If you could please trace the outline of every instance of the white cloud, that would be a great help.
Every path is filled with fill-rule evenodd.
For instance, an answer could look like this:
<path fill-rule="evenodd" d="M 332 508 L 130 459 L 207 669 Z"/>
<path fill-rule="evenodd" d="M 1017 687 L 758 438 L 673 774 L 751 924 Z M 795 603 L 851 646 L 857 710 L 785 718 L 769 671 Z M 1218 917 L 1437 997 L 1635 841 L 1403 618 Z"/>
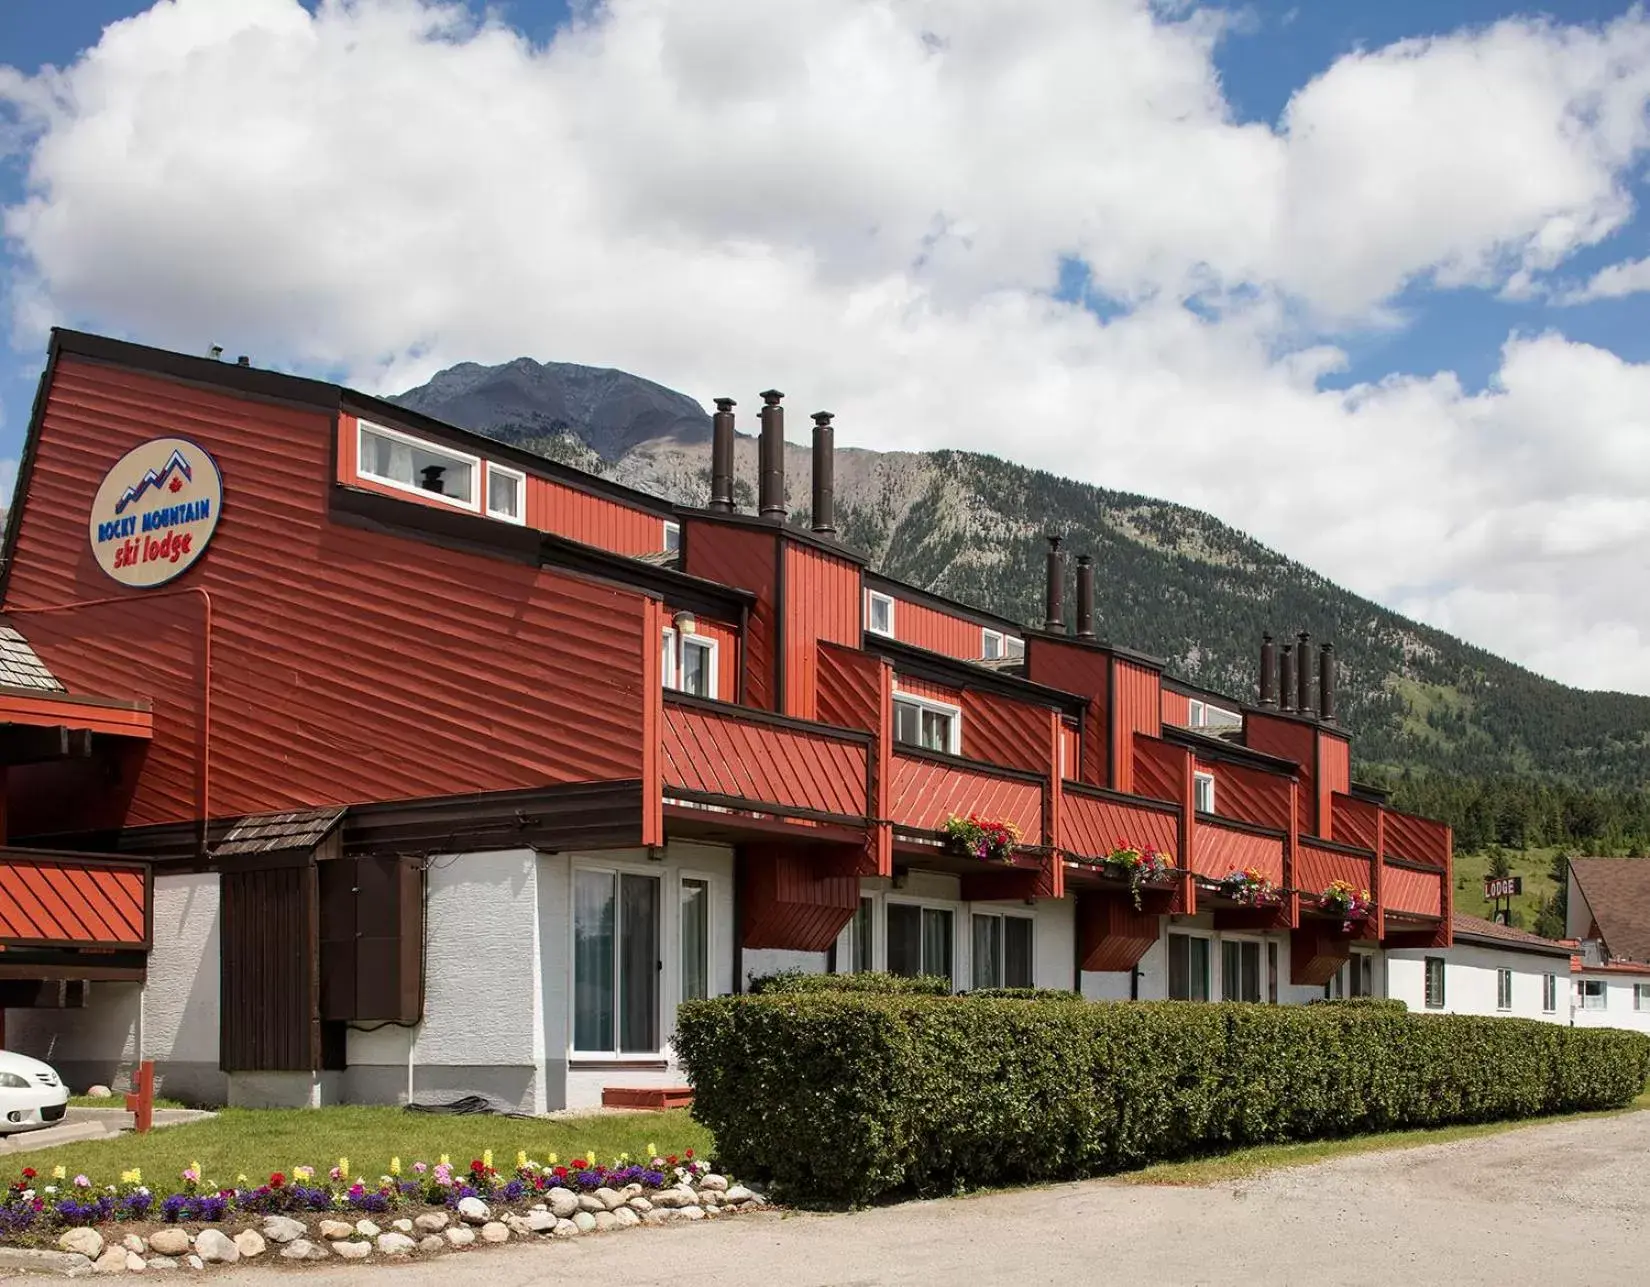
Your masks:
<path fill-rule="evenodd" d="M 1572 681 L 1650 691 L 1650 599 L 1634 552 L 1650 529 L 1650 371 L 1556 334 L 1510 338 L 1494 386 L 1468 395 L 1448 371 L 1330 392 L 1316 381 L 1342 362 L 1331 325 L 1398 325 L 1389 301 L 1414 280 L 1523 291 L 1632 216 L 1626 178 L 1646 146 L 1650 24 L 1638 13 L 1597 29 L 1515 22 L 1343 57 L 1297 94 L 1277 129 L 1233 120 L 1212 61 L 1221 15 L 1130 0 L 965 6 L 930 0 L 614 0 L 545 47 L 414 0 L 332 0 L 311 17 L 292 0 L 174 0 L 107 31 L 98 47 L 61 75 L 0 74 L 0 91 L 30 131 L 30 195 L 5 220 L 30 269 L 12 292 L 20 331 L 63 317 L 198 351 L 213 340 L 267 362 L 325 365 L 381 390 L 408 386 L 452 361 L 534 356 L 625 367 L 703 397 L 778 384 L 811 405 L 834 406 L 845 445 L 985 447 L 1065 473 L 1202 506 L 1349 586 Z M 1049 297 L 1064 255 L 1083 258 L 1095 288 L 1126 305 L 1109 323 Z"/>
<path fill-rule="evenodd" d="M 1601 299 L 1614 299 L 1650 291 L 1650 257 L 1615 263 L 1597 271 L 1584 285 L 1559 293 L 1555 301 L 1564 304 L 1579 304 Z"/>

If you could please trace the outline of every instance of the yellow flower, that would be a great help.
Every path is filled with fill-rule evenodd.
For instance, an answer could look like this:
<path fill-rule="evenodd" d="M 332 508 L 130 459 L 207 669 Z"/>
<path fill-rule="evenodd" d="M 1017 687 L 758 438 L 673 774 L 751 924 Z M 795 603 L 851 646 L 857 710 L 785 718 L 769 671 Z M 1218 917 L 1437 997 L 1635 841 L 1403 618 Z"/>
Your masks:
<path fill-rule="evenodd" d="M 518 1170 L 527 1168 L 528 1160 L 525 1150 L 518 1150 L 516 1157 L 516 1165 Z"/>
<path fill-rule="evenodd" d="M 401 1173 L 401 1161 L 399 1157 L 395 1155 L 390 1161 L 390 1174 L 398 1177 Z"/>
<path fill-rule="evenodd" d="M 244 1173 L 237 1175 L 236 1180 L 237 1185 L 245 1186 L 248 1182 L 248 1177 Z"/>
<path fill-rule="evenodd" d="M 656 1145 L 650 1142 L 646 1146 L 646 1150 L 649 1160 L 658 1156 Z"/>
<path fill-rule="evenodd" d="M 350 1167 L 348 1157 L 340 1157 L 338 1161 L 338 1168 L 342 1178 L 348 1178 L 350 1173 Z"/>
<path fill-rule="evenodd" d="M 484 1167 L 490 1169 L 493 1167 L 493 1154 L 491 1149 L 484 1150 L 482 1159 Z"/>
<path fill-rule="evenodd" d="M 618 1159 L 621 1163 L 629 1161 L 629 1154 L 626 1152 L 621 1152 Z"/>
<path fill-rule="evenodd" d="M 198 1180 L 203 1175 L 201 1164 L 196 1160 L 191 1162 L 191 1168 L 195 1173 Z"/>
<path fill-rule="evenodd" d="M 133 1168 L 131 1172 L 132 1178 L 132 1183 L 137 1184 L 142 1184 L 142 1176 L 140 1168 Z"/>
<path fill-rule="evenodd" d="M 448 1154 L 442 1153 L 439 1158 L 439 1165 L 446 1166 L 450 1166 L 450 1159 Z"/>
<path fill-rule="evenodd" d="M 558 1160 L 556 1153 L 553 1152 L 548 1155 L 547 1165 L 555 1166 Z"/>
<path fill-rule="evenodd" d="M 137 1177 L 137 1172 L 133 1170 L 126 1170 L 121 1172 L 120 1178 L 121 1184 L 135 1184 L 138 1182 Z"/>
<path fill-rule="evenodd" d="M 53 1168 L 52 1176 L 56 1180 L 61 1180 L 65 1179 L 67 1174 L 66 1169 L 63 1165 L 59 1165 Z"/>

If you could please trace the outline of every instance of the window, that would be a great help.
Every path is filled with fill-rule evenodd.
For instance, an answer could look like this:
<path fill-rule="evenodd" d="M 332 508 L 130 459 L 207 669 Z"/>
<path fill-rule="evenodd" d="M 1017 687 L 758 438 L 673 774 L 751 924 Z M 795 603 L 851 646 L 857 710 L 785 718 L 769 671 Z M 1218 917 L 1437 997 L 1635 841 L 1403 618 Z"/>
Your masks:
<path fill-rule="evenodd" d="M 705 999 L 709 996 L 710 964 L 710 921 L 709 916 L 710 894 L 709 882 L 703 879 L 683 877 L 680 890 L 681 932 L 681 1000 Z"/>
<path fill-rule="evenodd" d="M 1023 638 L 1008 636 L 1005 640 L 1005 656 L 1011 659 L 1023 659 L 1025 655 L 1025 644 Z"/>
<path fill-rule="evenodd" d="M 489 462 L 487 468 L 487 512 L 490 517 L 517 523 L 525 522 L 523 503 L 525 488 L 525 475 Z"/>
<path fill-rule="evenodd" d="M 1558 985 L 1557 976 L 1553 974 L 1546 974 L 1543 979 L 1543 1000 L 1542 1007 L 1544 1012 L 1549 1013 L 1556 1012 L 1557 1008 Z"/>
<path fill-rule="evenodd" d="M 1257 941 L 1235 940 L 1222 940 L 1222 1000 L 1259 1003 L 1263 995 L 1261 944 Z"/>
<path fill-rule="evenodd" d="M 1005 644 L 1004 635 L 998 631 L 982 628 L 982 658 L 988 660 L 1000 659 L 1005 656 Z"/>
<path fill-rule="evenodd" d="M 1169 999 L 1205 1001 L 1210 1000 L 1210 939 L 1171 932 L 1168 936 L 1169 974 Z"/>
<path fill-rule="evenodd" d="M 659 1050 L 660 901 L 659 878 L 605 870 L 577 869 L 574 874 L 574 1048 L 577 1052 L 610 1054 L 655 1053 Z"/>
<path fill-rule="evenodd" d="M 1240 726 L 1242 722 L 1241 716 L 1236 712 L 1219 707 L 1198 699 L 1188 699 L 1188 726 L 1195 728 Z"/>
<path fill-rule="evenodd" d="M 1194 808 L 1200 813 L 1213 813 L 1215 809 L 1215 780 L 1212 774 L 1199 772 L 1194 774 Z"/>
<path fill-rule="evenodd" d="M 667 520 L 663 522 L 663 542 L 662 549 L 666 552 L 676 552 L 680 550 L 680 540 L 681 530 L 678 522 Z"/>
<path fill-rule="evenodd" d="M 1650 1010 L 1650 984 L 1634 984 L 1634 1008 L 1637 1012 Z"/>
<path fill-rule="evenodd" d="M 1351 957 L 1346 968 L 1348 976 L 1348 995 L 1355 997 L 1371 997 L 1375 995 L 1373 979 L 1375 957 L 1369 953 L 1355 953 Z"/>
<path fill-rule="evenodd" d="M 1188 699 L 1188 727 L 1204 727 L 1205 719 L 1205 707 L 1202 701 L 1195 699 Z"/>
<path fill-rule="evenodd" d="M 1579 980 L 1577 986 L 1582 1010 L 1606 1010 L 1606 984 L 1600 980 Z"/>
<path fill-rule="evenodd" d="M 1429 1008 L 1441 1008 L 1446 1004 L 1445 981 L 1445 962 L 1443 958 L 1427 957 L 1424 961 L 1425 980 L 1424 991 L 1424 1005 Z"/>
<path fill-rule="evenodd" d="M 872 632 L 892 638 L 895 634 L 894 613 L 894 600 L 890 596 L 873 591 L 867 591 L 867 629 Z"/>
<path fill-rule="evenodd" d="M 895 742 L 951 754 L 959 753 L 961 715 L 960 708 L 907 695 L 896 695 L 894 700 Z"/>
<path fill-rule="evenodd" d="M 852 972 L 860 973 L 873 971 L 873 928 L 874 900 L 862 897 L 849 928 L 851 940 L 848 956 Z"/>
<path fill-rule="evenodd" d="M 1510 1011 L 1513 1007 L 1513 972 L 1509 969 L 1497 969 L 1497 1009 L 1501 1011 Z"/>
<path fill-rule="evenodd" d="M 363 420 L 358 423 L 358 472 L 361 476 L 402 490 L 436 497 L 461 508 L 477 510 L 476 480 L 480 462 L 478 458 L 433 445 L 399 432 Z"/>
<path fill-rule="evenodd" d="M 996 914 L 975 914 L 972 918 L 972 988 L 1028 988 L 1033 986 L 1033 921 L 1028 917 Z"/>
<path fill-rule="evenodd" d="M 934 975 L 953 980 L 953 915 L 951 911 L 889 901 L 886 908 L 887 942 L 887 968 L 890 973 L 907 977 Z"/>
<path fill-rule="evenodd" d="M 718 641 L 705 636 L 694 635 L 683 638 L 677 647 L 677 630 L 668 627 L 663 631 L 662 654 L 663 687 L 714 700 L 718 695 Z"/>

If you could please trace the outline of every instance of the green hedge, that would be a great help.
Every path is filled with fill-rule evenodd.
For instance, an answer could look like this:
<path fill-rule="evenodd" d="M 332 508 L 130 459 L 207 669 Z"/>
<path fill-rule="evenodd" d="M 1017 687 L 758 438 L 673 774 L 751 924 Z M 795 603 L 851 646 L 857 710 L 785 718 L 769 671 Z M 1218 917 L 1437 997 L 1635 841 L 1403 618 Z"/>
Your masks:
<path fill-rule="evenodd" d="M 679 1012 L 675 1043 L 695 1092 L 693 1114 L 715 1133 L 719 1160 L 735 1173 L 768 1179 L 792 1202 L 831 1205 L 995 1185 L 1078 1178 L 1231 1146 L 1623 1106 L 1643 1090 L 1650 1069 L 1650 1037 L 1623 1031 L 1564 1027 L 1524 1020 L 1402 1013 L 1388 1007 L 1036 1001 L 864 994 L 817 990 L 688 1003 Z"/>
<path fill-rule="evenodd" d="M 923 976 L 909 977 L 877 972 L 866 972 L 842 974 L 810 973 L 798 970 L 787 970 L 750 978 L 748 990 L 752 995 L 814 993 L 858 993 L 863 994 L 949 996 L 952 991 L 951 981 L 941 976 Z"/>

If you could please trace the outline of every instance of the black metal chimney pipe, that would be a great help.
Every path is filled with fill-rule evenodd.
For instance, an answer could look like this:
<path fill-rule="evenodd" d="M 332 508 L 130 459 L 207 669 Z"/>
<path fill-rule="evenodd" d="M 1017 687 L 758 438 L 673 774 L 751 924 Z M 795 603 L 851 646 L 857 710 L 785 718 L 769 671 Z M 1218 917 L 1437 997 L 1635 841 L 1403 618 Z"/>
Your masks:
<path fill-rule="evenodd" d="M 1059 548 L 1063 538 L 1057 533 L 1049 533 L 1047 539 L 1049 547 L 1046 560 L 1046 608 L 1044 630 L 1053 633 L 1065 633 L 1063 599 L 1063 585 L 1064 557 Z"/>
<path fill-rule="evenodd" d="M 1319 656 L 1319 717 L 1325 723 L 1336 723 L 1336 687 L 1335 664 L 1332 644 L 1327 642 L 1321 645 Z"/>
<path fill-rule="evenodd" d="M 736 404 L 734 398 L 715 398 L 717 410 L 712 417 L 712 449 L 711 488 L 708 509 L 718 512 L 731 512 L 735 509 L 734 498 L 734 470 L 735 420 L 733 409 Z"/>
<path fill-rule="evenodd" d="M 784 394 L 771 389 L 760 394 L 764 401 L 760 414 L 761 428 L 759 444 L 760 453 L 759 484 L 759 511 L 761 516 L 783 522 L 786 515 L 784 472 L 784 446 L 783 409 L 779 404 Z"/>
<path fill-rule="evenodd" d="M 1282 647 L 1279 659 L 1278 673 L 1280 696 L 1280 710 L 1287 712 L 1294 711 L 1295 663 L 1292 645 L 1286 642 Z"/>
<path fill-rule="evenodd" d="M 1263 707 L 1276 707 L 1278 703 L 1277 691 L 1276 648 L 1271 634 L 1264 632 L 1260 652 L 1259 705 Z"/>
<path fill-rule="evenodd" d="M 1092 556 L 1086 554 L 1077 556 L 1076 584 L 1077 602 L 1076 634 L 1080 638 L 1095 639 L 1093 561 Z"/>
<path fill-rule="evenodd" d="M 1313 714 L 1310 636 L 1308 632 L 1300 631 L 1297 637 L 1297 686 L 1296 707 L 1298 713 L 1306 715 Z"/>
<path fill-rule="evenodd" d="M 813 479 L 812 530 L 823 536 L 834 537 L 836 532 L 834 521 L 834 440 L 833 413 L 822 411 L 814 413 L 812 468 Z"/>

